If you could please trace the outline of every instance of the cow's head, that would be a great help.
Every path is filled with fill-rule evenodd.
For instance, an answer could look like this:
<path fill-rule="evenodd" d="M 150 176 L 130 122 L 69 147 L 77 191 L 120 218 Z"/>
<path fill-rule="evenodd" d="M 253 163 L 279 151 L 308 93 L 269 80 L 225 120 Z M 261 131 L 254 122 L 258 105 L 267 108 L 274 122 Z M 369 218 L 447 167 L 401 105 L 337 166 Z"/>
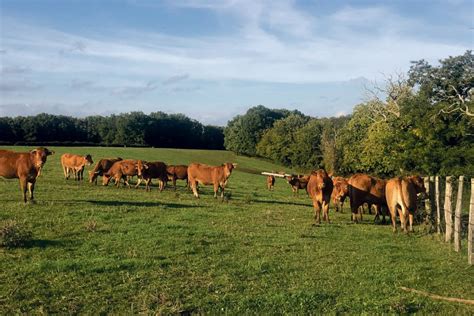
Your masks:
<path fill-rule="evenodd" d="M 346 180 L 344 179 L 335 179 L 337 178 L 336 176 L 333 180 L 334 190 L 334 197 L 336 200 L 340 200 L 344 197 L 348 195 L 348 184 Z"/>
<path fill-rule="evenodd" d="M 86 160 L 86 165 L 89 166 L 93 164 L 93 162 L 92 158 L 90 154 L 86 154 L 88 155 L 84 156 L 85 162 Z"/>
<path fill-rule="evenodd" d="M 102 178 L 102 184 L 105 186 L 107 186 L 109 183 L 112 177 L 108 174 L 104 174 Z"/>
<path fill-rule="evenodd" d="M 144 171 L 149 168 L 149 166 L 146 161 L 138 160 L 136 164 L 137 175 L 140 177 L 142 177 Z"/>
<path fill-rule="evenodd" d="M 286 178 L 287 182 L 291 185 L 295 185 L 298 181 L 298 177 L 294 175 L 289 175 L 291 176 L 286 176 Z"/>
<path fill-rule="evenodd" d="M 99 176 L 99 172 L 98 171 L 94 172 L 95 171 L 90 171 L 88 172 L 89 174 L 89 182 L 92 183 L 93 183 L 98 176 Z"/>
<path fill-rule="evenodd" d="M 225 172 L 225 177 L 228 178 L 231 174 L 233 169 L 237 167 L 237 165 L 236 163 L 232 163 L 226 162 L 228 163 L 224 163 L 223 165 Z"/>
<path fill-rule="evenodd" d="M 46 162 L 47 158 L 47 156 L 55 154 L 54 153 L 54 151 L 51 151 L 46 148 L 42 147 L 40 147 L 30 151 L 30 156 L 32 157 L 34 165 L 39 169 L 43 167 L 43 166 Z"/>
<path fill-rule="evenodd" d="M 426 190 L 423 179 L 421 176 L 415 175 L 416 176 L 411 176 L 410 175 L 409 180 L 414 186 L 417 194 L 421 196 L 423 198 L 425 198 L 426 194 Z"/>

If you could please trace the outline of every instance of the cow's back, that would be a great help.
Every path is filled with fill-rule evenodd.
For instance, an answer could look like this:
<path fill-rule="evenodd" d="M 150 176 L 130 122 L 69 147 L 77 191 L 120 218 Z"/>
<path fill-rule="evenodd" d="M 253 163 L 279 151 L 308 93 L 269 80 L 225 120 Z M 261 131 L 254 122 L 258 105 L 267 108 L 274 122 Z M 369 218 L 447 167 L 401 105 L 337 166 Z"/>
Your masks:
<path fill-rule="evenodd" d="M 188 166 L 184 165 L 171 165 L 167 167 L 167 173 L 175 177 L 180 180 L 187 179 L 188 175 Z"/>
<path fill-rule="evenodd" d="M 217 180 L 218 174 L 218 167 L 211 166 L 197 163 L 193 163 L 188 166 L 188 178 L 193 181 L 197 181 L 203 184 L 212 184 L 214 180 Z"/>
<path fill-rule="evenodd" d="M 10 179 L 13 178 L 19 178 L 23 174 L 27 174 L 31 170 L 32 166 L 29 153 L 19 153 L 8 150 L 0 150 L 0 176 Z"/>
<path fill-rule="evenodd" d="M 368 175 L 364 174 L 355 174 L 349 178 L 348 183 L 348 193 L 352 203 L 358 204 L 369 203 L 376 204 L 380 205 L 385 204 L 385 180 L 378 179 Z"/>
<path fill-rule="evenodd" d="M 84 159 L 82 156 L 68 153 L 66 153 L 61 156 L 61 163 L 64 167 L 73 168 L 80 166 Z"/>

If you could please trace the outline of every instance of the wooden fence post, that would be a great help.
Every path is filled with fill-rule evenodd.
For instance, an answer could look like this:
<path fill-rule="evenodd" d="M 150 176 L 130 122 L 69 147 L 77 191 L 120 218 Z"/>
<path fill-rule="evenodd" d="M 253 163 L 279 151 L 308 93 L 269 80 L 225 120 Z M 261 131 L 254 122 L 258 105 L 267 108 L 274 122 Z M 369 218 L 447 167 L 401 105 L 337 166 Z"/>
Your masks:
<path fill-rule="evenodd" d="M 471 178 L 471 191 L 470 206 L 469 215 L 468 236 L 468 261 L 470 265 L 474 265 L 474 251 L 473 246 L 474 224 L 474 178 Z"/>
<path fill-rule="evenodd" d="M 431 194 L 431 187 L 430 176 L 429 178 L 428 176 L 423 178 L 427 196 L 428 197 L 424 202 L 425 212 L 425 216 L 424 220 L 426 225 L 427 223 L 431 227 L 427 229 L 431 231 L 432 215 L 432 207 L 430 198 L 429 198 Z"/>
<path fill-rule="evenodd" d="M 452 204 L 451 200 L 452 194 L 452 189 L 451 176 L 447 176 L 446 178 L 445 197 L 444 209 L 445 221 L 446 227 L 445 242 L 451 242 L 452 238 L 453 230 L 452 209 Z"/>
<path fill-rule="evenodd" d="M 456 206 L 455 212 L 454 229 L 454 249 L 457 253 L 458 252 L 460 251 L 461 241 L 461 220 L 462 202 L 463 186 L 464 176 L 459 176 L 458 187 Z"/>
<path fill-rule="evenodd" d="M 440 197 L 439 180 L 439 176 L 436 176 L 435 179 L 435 202 L 437 215 L 436 216 L 436 220 L 437 234 L 440 234 L 441 232 L 441 214 Z"/>

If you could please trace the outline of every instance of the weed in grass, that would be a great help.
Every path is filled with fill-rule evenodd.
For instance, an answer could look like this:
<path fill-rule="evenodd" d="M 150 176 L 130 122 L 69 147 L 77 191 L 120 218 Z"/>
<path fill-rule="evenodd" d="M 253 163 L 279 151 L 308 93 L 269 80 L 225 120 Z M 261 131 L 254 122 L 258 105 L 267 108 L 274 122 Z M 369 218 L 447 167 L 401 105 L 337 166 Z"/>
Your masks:
<path fill-rule="evenodd" d="M 11 248 L 22 247 L 26 245 L 31 242 L 32 238 L 32 232 L 26 227 L 25 223 L 20 223 L 13 219 L 5 221 L 2 225 L 0 229 L 0 246 L 7 248 Z"/>
<path fill-rule="evenodd" d="M 89 220 L 84 223 L 84 227 L 87 232 L 95 232 L 97 229 L 97 221 L 95 220 Z"/>

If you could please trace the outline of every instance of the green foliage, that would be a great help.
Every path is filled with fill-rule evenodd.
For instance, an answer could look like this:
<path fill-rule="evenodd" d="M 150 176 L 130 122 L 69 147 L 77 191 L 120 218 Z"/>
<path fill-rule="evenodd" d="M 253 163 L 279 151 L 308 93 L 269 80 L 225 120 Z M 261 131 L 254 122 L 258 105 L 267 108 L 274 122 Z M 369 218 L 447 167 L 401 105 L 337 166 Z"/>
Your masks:
<path fill-rule="evenodd" d="M 291 114 L 292 112 L 284 110 L 269 109 L 261 105 L 248 109 L 245 115 L 239 115 L 230 121 L 224 131 L 224 144 L 226 149 L 242 155 L 255 156 L 256 154 L 256 146 L 260 140 L 264 132 L 272 126 L 274 122 Z M 295 111 L 292 113 L 300 113 Z"/>
<path fill-rule="evenodd" d="M 0 246 L 7 248 L 13 248 L 20 247 L 24 246 L 31 241 L 32 233 L 25 225 L 20 223 L 15 220 L 10 219 L 5 221 L 0 228 Z"/>
<path fill-rule="evenodd" d="M 92 116 L 81 118 L 43 114 L 28 117 L 0 118 L 0 143 L 20 143 L 37 144 L 52 143 L 113 145 L 193 148 L 223 149 L 223 128 L 214 126 L 206 126 L 181 114 L 169 114 L 158 112 L 147 115 L 141 112 L 133 112 L 106 117 L 98 116 Z"/>

